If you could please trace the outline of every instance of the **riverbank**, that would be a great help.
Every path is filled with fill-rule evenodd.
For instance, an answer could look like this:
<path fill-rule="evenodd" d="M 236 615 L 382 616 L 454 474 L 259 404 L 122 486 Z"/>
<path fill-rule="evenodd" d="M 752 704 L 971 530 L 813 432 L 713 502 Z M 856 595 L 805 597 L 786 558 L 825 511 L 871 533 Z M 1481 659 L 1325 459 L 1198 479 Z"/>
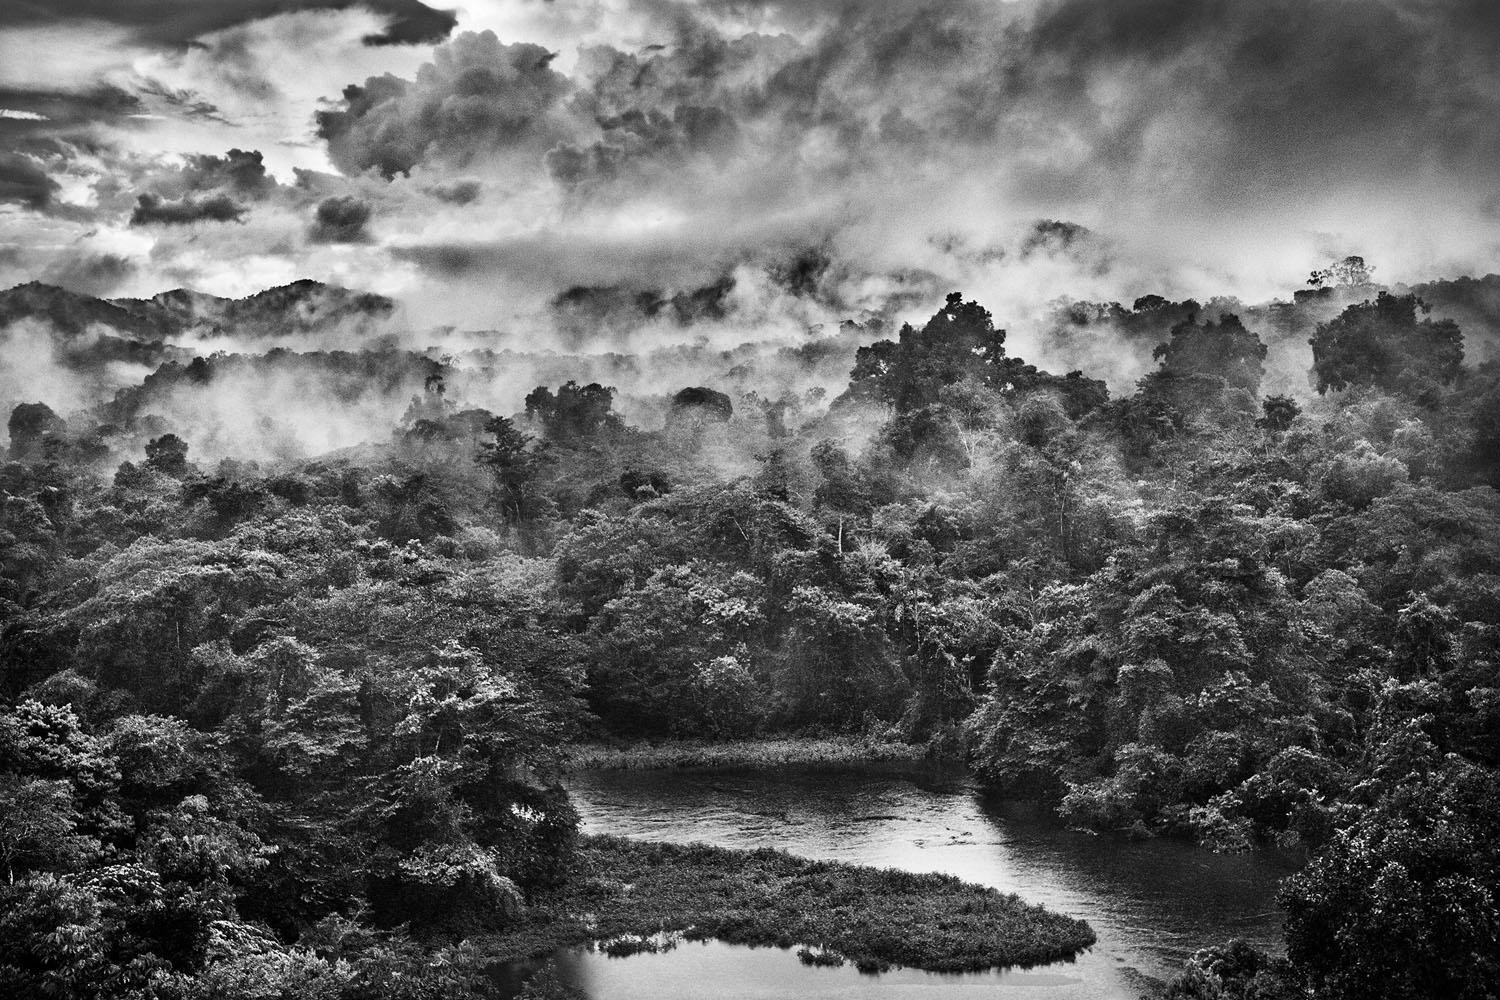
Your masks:
<path fill-rule="evenodd" d="M 613 744 L 580 744 L 571 749 L 566 764 L 570 770 L 643 770 L 694 767 L 768 767 L 798 765 L 841 764 L 925 759 L 926 747 L 891 740 L 857 737 L 785 737 L 781 738 L 726 741 L 678 740 Z"/>
<path fill-rule="evenodd" d="M 1096 941 L 1089 924 L 1033 906 L 1016 897 L 951 877 L 809 860 L 773 850 L 737 851 L 697 844 L 679 845 L 594 836 L 583 838 L 564 888 L 556 898 L 532 907 L 518 928 L 483 941 L 480 950 L 497 962 L 537 958 L 563 948 L 601 942 L 612 955 L 659 948 L 676 934 L 691 940 L 714 938 L 736 944 L 801 948 L 803 961 L 822 964 L 854 963 L 861 971 L 878 971 L 896 965 L 941 972 L 977 971 L 994 967 L 1038 965 L 1070 958 Z"/>

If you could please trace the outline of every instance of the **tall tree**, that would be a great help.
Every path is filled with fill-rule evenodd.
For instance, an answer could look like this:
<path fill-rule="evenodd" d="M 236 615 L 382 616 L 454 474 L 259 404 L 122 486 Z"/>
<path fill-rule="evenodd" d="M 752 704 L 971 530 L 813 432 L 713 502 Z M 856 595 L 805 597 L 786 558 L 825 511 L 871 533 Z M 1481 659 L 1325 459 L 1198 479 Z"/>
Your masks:
<path fill-rule="evenodd" d="M 1370 386 L 1429 402 L 1435 401 L 1438 387 L 1450 384 L 1459 373 L 1464 358 L 1462 333 L 1452 320 L 1417 319 L 1430 309 L 1414 295 L 1398 296 L 1382 291 L 1375 300 L 1348 306 L 1337 319 L 1320 324 L 1311 340 L 1316 388 L 1320 392 Z"/>

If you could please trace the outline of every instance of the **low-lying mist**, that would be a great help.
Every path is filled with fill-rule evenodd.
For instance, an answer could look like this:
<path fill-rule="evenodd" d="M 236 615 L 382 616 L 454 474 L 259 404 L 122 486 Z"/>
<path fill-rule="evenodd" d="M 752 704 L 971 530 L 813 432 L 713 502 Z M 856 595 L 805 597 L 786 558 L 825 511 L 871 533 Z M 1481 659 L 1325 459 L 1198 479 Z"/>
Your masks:
<path fill-rule="evenodd" d="M 377 294 L 302 281 L 234 301 L 177 289 L 148 299 L 101 300 L 35 284 L 0 294 L 0 407 L 38 401 L 67 416 L 76 434 L 90 428 L 114 459 L 137 455 L 146 440 L 170 431 L 189 443 L 194 459 L 293 460 L 390 439 L 435 375 L 454 405 L 522 417 L 525 396 L 538 386 L 597 383 L 615 390 L 614 409 L 630 425 L 653 431 L 667 423 L 673 394 L 688 386 L 708 386 L 731 397 L 744 419 L 776 408 L 779 419 L 817 420 L 847 386 L 856 351 L 931 313 L 947 289 L 938 275 L 922 268 L 872 275 L 840 261 L 823 246 L 739 262 L 699 287 L 578 286 L 490 329 L 423 325 L 420 308 Z M 973 292 L 1007 331 L 1006 353 L 1058 375 L 1078 370 L 1124 397 L 1157 363 L 1155 353 L 1177 324 L 1235 315 L 1266 344 L 1264 395 L 1311 396 L 1309 336 L 1348 305 L 1372 298 L 1383 288 L 1369 280 L 1301 291 L 1269 302 L 1247 303 L 1232 297 L 1173 299 L 1146 289 L 1128 302 L 1085 297 L 1110 269 L 1106 243 L 1077 225 L 1042 221 L 1011 250 L 944 246 L 945 255 L 969 260 L 986 275 L 1011 271 L 990 301 Z M 1500 276 L 1412 285 L 1437 317 L 1460 321 L 1471 361 L 1494 358 L 1500 336 Z M 1045 280 L 1046 295 L 1021 289 L 1025 278 Z M 1052 294 L 1072 278 L 1081 294 Z"/>

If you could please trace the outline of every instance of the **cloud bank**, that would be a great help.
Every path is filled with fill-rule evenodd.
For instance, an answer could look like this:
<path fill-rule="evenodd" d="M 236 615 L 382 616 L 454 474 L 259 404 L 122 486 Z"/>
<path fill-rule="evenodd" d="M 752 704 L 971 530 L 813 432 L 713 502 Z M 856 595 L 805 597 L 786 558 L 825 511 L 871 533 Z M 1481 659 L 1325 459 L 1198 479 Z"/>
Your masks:
<path fill-rule="evenodd" d="M 0 281 L 59 272 L 64 256 L 130 262 L 114 271 L 124 293 L 147 294 L 178 284 L 229 295 L 309 276 L 401 297 L 419 322 L 555 334 L 572 349 L 597 321 L 602 350 L 626 327 L 685 340 L 734 318 L 779 328 L 926 313 L 947 287 L 982 298 L 1008 326 L 1043 330 L 1058 297 L 1129 303 L 1142 294 L 1284 296 L 1327 260 L 1361 252 L 1395 282 L 1495 269 L 1500 244 L 1500 9 L 1483 0 L 1059 0 L 895 2 L 727 0 L 491 0 L 447 14 L 411 1 L 110 5 L 76 1 L 7 7 L 0 39 L 117 37 L 139 55 L 128 72 L 105 61 L 3 82 L 0 105 L 33 117 L 1 118 L 0 199 Z M 824 264 L 790 285 L 773 277 L 812 253 Z M 721 312 L 671 307 L 720 287 Z"/>

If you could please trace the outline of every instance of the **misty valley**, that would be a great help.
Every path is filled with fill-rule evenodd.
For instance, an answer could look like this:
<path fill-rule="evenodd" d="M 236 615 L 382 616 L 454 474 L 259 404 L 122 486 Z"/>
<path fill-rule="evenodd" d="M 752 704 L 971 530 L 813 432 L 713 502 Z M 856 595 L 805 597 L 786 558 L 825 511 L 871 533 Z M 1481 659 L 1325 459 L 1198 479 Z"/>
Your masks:
<path fill-rule="evenodd" d="M 953 292 L 918 324 L 851 323 L 786 342 L 686 349 L 700 384 L 674 385 L 648 355 L 590 356 L 584 371 L 629 387 L 566 379 L 505 392 L 570 355 L 400 347 L 385 298 L 306 282 L 236 301 L 182 293 L 111 302 L 32 283 L 0 293 L 9 350 L 46 375 L 12 382 L 0 536 L 4 713 L 0 717 L 0 982 L 11 996 L 368 998 L 893 995 L 997 988 L 1019 997 L 1484 997 L 1495 981 L 1500 627 L 1500 372 L 1494 360 L 1497 278 L 1387 289 L 1355 258 L 1345 275 L 1269 302 L 1058 303 L 1037 343 L 1049 358 L 1150 358 L 1124 390 L 1084 367 L 1058 374 L 1017 357 L 986 307 Z M 323 333 L 356 339 L 346 350 L 304 350 Z"/>

